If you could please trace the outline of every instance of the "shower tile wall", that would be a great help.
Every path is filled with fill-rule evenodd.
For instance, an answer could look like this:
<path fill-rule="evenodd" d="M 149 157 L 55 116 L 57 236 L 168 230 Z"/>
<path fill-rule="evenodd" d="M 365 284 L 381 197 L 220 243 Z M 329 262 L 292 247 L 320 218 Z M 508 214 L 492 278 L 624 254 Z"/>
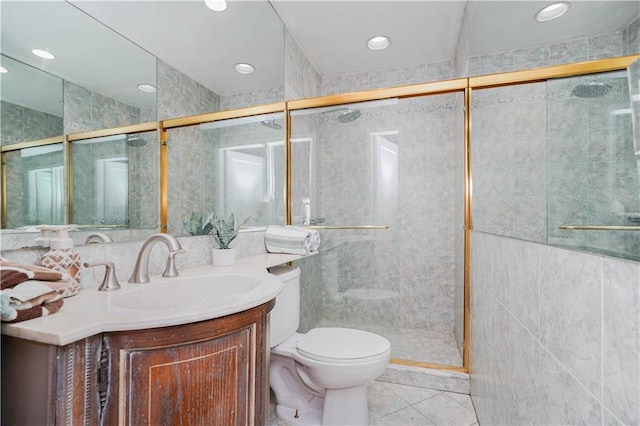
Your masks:
<path fill-rule="evenodd" d="M 546 241 L 546 112 L 546 83 L 534 83 L 520 86 L 474 90 L 472 101 L 473 122 L 472 133 L 473 199 L 473 214 L 474 228 L 481 231 L 542 242 Z"/>
<path fill-rule="evenodd" d="M 454 223 L 453 212 L 454 138 L 454 104 L 462 99 L 453 95 L 400 100 L 399 107 L 361 108 L 362 116 L 356 121 L 344 124 L 337 122 L 335 114 L 320 117 L 317 146 L 317 196 L 312 201 L 312 216 L 323 216 L 328 224 L 354 225 L 369 224 L 387 224 L 391 230 L 373 231 L 323 231 L 323 251 L 319 256 L 322 266 L 322 325 L 336 325 L 354 327 L 380 333 L 391 339 L 395 357 L 434 362 L 459 363 L 459 360 L 420 359 L 426 352 L 415 352 L 413 345 L 428 345 L 426 334 L 432 332 L 453 335 L 453 239 Z M 375 211 L 372 135 L 382 131 L 387 139 L 398 146 L 399 166 L 396 201 L 387 203 L 385 211 Z M 294 138 L 302 135 L 296 116 L 293 123 Z M 300 193 L 294 196 L 294 209 L 304 195 Z M 452 337 L 451 345 L 459 358 Z M 300 171 L 294 167 L 294 176 Z"/>
<path fill-rule="evenodd" d="M 575 252 L 473 231 L 472 240 L 472 260 L 471 325 L 472 331 L 471 394 L 480 424 L 640 424 L 640 264 L 634 262 Z"/>
<path fill-rule="evenodd" d="M 608 58 L 640 53 L 640 43 L 638 39 L 638 21 L 639 17 L 623 30 L 616 32 L 555 43 L 541 45 L 524 49 L 519 49 L 478 56 L 470 56 L 469 61 L 469 71 L 468 75 L 473 76 L 550 66 Z"/>
<path fill-rule="evenodd" d="M 279 85 L 276 86 L 253 91 L 220 96 L 220 110 L 225 110 L 234 109 L 280 102 L 284 102 L 284 86 Z"/>
<path fill-rule="evenodd" d="M 336 76 L 322 76 L 321 95 L 327 95 L 382 88 L 436 81 L 447 80 L 453 78 L 453 65 L 452 61 L 442 61 L 444 62 L 426 63 L 398 68 L 390 68 L 367 72 L 347 74 Z"/>
<path fill-rule="evenodd" d="M 62 117 L 60 117 L 14 104 L 1 100 L 0 105 L 1 116 L 0 127 L 2 128 L 0 145 L 5 145 L 28 141 L 32 141 L 57 136 L 63 135 L 63 122 Z"/>

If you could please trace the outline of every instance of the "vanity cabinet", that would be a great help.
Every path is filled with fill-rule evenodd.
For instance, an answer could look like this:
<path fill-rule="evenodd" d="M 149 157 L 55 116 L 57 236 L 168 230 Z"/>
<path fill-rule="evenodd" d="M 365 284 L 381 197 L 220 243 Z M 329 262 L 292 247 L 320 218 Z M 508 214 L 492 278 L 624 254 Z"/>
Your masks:
<path fill-rule="evenodd" d="M 273 300 L 254 308 L 221 318 L 169 327 L 105 333 L 87 338 L 62 347 L 42 344 L 7 336 L 2 337 L 2 424 L 95 425 L 263 425 L 268 421 L 268 314 L 275 304 Z"/>

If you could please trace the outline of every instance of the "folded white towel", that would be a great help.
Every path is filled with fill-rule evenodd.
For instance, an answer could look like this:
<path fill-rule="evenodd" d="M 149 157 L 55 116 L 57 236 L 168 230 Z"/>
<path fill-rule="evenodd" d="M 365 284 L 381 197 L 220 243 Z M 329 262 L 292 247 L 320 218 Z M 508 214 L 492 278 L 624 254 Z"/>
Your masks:
<path fill-rule="evenodd" d="M 320 236 L 318 231 L 295 227 L 269 226 L 265 233 L 265 245 L 268 252 L 273 253 L 282 253 L 302 255 L 306 255 L 313 251 L 317 251 L 320 245 Z"/>

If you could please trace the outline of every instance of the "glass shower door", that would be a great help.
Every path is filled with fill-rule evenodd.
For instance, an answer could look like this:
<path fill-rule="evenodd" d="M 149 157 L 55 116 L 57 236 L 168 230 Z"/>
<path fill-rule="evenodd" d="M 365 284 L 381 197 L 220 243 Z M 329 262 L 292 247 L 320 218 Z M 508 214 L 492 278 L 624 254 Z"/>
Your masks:
<path fill-rule="evenodd" d="M 456 126 L 462 126 L 462 119 L 456 119 L 456 105 L 462 105 L 462 94 L 444 94 L 404 99 L 397 99 L 292 111 L 292 225 L 302 225 L 304 220 L 304 198 L 311 201 L 310 225 L 321 226 L 322 244 L 317 268 L 310 269 L 315 276 L 305 278 L 322 287 L 321 291 L 303 290 L 302 314 L 314 316 L 307 327 L 328 326 L 350 327 L 370 331 L 384 336 L 392 342 L 392 358 L 422 362 L 461 366 L 463 362 L 454 337 L 454 260 L 457 255 L 454 235 L 457 218 L 454 213 L 454 174 L 463 172 L 456 168 L 454 144 L 463 144 Z M 348 229 L 331 229 L 334 225 Z"/>

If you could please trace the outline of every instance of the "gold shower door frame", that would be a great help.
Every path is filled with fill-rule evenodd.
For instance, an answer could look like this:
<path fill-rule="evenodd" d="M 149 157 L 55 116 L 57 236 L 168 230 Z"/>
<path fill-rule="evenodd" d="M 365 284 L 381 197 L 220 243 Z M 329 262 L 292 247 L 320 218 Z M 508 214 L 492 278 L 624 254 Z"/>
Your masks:
<path fill-rule="evenodd" d="M 470 326 L 470 312 L 471 232 L 473 231 L 471 142 L 472 120 L 472 98 L 473 90 L 545 81 L 549 79 L 583 75 L 611 71 L 623 70 L 640 55 L 622 57 L 533 69 L 419 84 L 302 99 L 265 105 L 164 120 L 159 122 L 160 156 L 160 230 L 167 233 L 168 216 L 167 193 L 167 129 L 195 125 L 215 121 L 284 111 L 285 129 L 285 224 L 292 224 L 292 168 L 291 145 L 291 122 L 290 111 L 319 107 L 327 107 L 359 102 L 397 98 L 404 98 L 460 92 L 464 95 L 464 135 L 463 162 L 464 186 L 463 190 L 464 204 L 464 246 L 463 345 L 463 366 L 446 365 L 392 358 L 391 363 L 397 364 L 459 372 L 469 372 L 471 343 Z M 354 229 L 367 228 L 367 225 L 353 225 Z"/>

